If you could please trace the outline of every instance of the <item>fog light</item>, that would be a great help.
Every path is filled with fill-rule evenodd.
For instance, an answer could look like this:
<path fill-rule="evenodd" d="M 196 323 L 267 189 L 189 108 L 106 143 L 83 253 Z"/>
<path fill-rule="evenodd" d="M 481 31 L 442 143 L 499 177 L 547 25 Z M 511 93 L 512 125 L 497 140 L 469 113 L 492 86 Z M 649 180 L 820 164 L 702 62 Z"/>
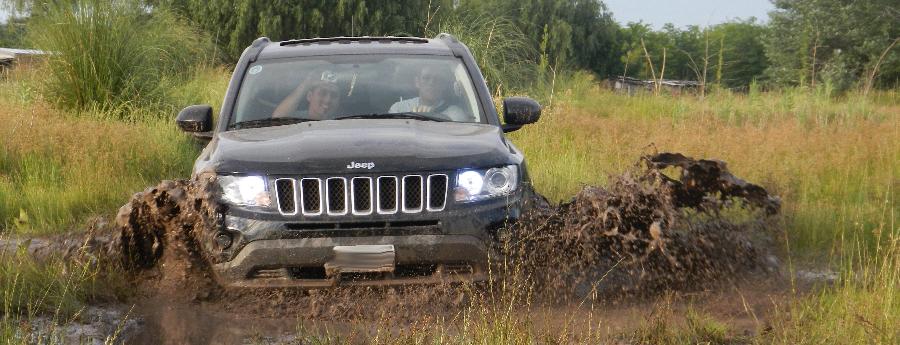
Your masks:
<path fill-rule="evenodd" d="M 232 238 L 230 234 L 223 232 L 219 232 L 215 237 L 215 241 L 218 247 L 223 250 L 228 249 L 232 244 Z"/>

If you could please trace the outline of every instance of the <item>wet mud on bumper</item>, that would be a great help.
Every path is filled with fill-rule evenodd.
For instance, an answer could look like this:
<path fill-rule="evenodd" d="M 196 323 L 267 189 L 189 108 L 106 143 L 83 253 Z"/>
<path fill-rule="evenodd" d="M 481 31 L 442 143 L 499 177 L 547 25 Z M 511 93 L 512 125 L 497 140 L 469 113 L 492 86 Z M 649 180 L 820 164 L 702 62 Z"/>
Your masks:
<path fill-rule="evenodd" d="M 421 283 L 455 282 L 484 280 L 484 270 L 488 250 L 483 240 L 471 235 L 412 235 L 402 236 L 349 237 L 260 240 L 248 243 L 232 261 L 212 265 L 220 284 L 235 287 L 303 287 L 310 288 L 352 285 L 397 285 Z M 334 246 L 378 245 L 376 244 L 393 245 L 396 249 L 396 269 L 392 272 L 354 273 L 325 273 L 324 267 L 334 256 Z"/>

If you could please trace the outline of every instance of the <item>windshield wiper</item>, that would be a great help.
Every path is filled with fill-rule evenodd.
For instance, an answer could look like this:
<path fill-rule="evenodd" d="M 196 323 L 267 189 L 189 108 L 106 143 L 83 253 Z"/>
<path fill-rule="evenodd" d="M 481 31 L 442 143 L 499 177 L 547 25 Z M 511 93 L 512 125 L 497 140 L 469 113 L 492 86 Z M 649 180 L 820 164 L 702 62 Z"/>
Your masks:
<path fill-rule="evenodd" d="M 313 119 L 307 119 L 288 117 L 278 117 L 276 118 L 270 118 L 246 121 L 239 122 L 232 124 L 227 128 L 232 129 L 238 129 L 255 128 L 287 125 L 310 121 L 318 121 Z"/>
<path fill-rule="evenodd" d="M 334 120 L 355 119 L 412 119 L 426 121 L 446 122 L 448 119 L 432 117 L 415 112 L 403 112 L 399 113 L 376 113 L 341 116 L 334 118 Z"/>

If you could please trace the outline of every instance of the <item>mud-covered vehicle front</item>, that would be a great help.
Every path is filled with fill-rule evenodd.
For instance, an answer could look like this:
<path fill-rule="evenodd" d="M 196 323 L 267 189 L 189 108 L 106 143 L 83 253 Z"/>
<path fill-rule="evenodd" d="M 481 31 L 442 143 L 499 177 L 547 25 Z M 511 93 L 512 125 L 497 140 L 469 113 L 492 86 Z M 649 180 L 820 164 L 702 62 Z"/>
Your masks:
<path fill-rule="evenodd" d="M 489 252 L 497 230 L 519 217 L 532 190 L 523 154 L 503 134 L 538 120 L 541 106 L 527 98 L 506 98 L 503 103 L 504 120 L 502 124 L 487 87 L 468 49 L 449 34 L 432 39 L 398 37 L 312 39 L 276 42 L 261 37 L 245 50 L 234 71 L 216 124 L 208 105 L 187 106 L 176 119 L 182 129 L 209 141 L 194 165 L 194 179 L 215 177 L 222 190 L 220 224 L 205 246 L 219 283 L 230 286 L 285 286 L 318 287 L 365 284 L 397 284 L 484 279 Z"/>

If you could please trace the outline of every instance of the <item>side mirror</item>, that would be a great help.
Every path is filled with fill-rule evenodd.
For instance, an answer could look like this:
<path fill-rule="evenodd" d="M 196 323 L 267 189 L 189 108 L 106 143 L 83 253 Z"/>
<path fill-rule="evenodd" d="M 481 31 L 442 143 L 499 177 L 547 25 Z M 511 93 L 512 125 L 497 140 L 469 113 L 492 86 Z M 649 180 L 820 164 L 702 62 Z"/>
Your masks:
<path fill-rule="evenodd" d="M 178 115 L 176 121 L 177 124 L 183 131 L 191 133 L 208 132 L 212 130 L 212 107 L 209 105 L 192 105 L 183 109 Z"/>
<path fill-rule="evenodd" d="M 541 107 L 535 100 L 525 97 L 511 97 L 503 99 L 503 107 L 505 124 L 502 126 L 503 132 L 511 132 L 520 129 L 523 125 L 534 123 L 539 120 L 541 112 Z"/>

